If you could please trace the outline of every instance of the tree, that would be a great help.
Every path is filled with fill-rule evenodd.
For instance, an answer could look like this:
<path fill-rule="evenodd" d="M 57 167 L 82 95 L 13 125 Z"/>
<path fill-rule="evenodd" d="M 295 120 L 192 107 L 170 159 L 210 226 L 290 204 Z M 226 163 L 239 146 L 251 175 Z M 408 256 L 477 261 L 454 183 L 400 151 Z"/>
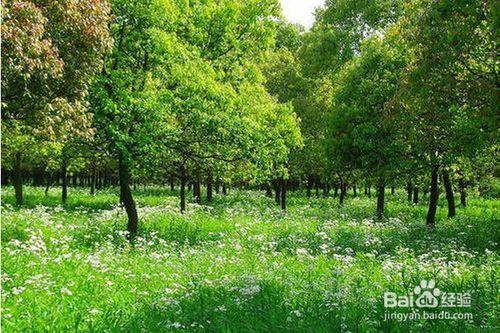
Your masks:
<path fill-rule="evenodd" d="M 491 120 L 497 103 L 498 95 L 494 92 L 497 86 L 497 61 L 494 49 L 496 23 L 493 3 L 481 1 L 456 1 L 446 0 L 432 1 L 424 0 L 412 2 L 406 9 L 401 34 L 413 51 L 414 57 L 408 68 L 408 74 L 403 87 L 403 102 L 417 127 L 414 130 L 414 149 L 424 156 L 431 171 L 431 195 L 427 217 L 427 225 L 435 227 L 435 215 L 438 197 L 438 174 L 442 169 L 450 217 L 454 215 L 454 198 L 448 170 L 462 157 L 472 156 L 475 151 L 485 146 L 494 132 Z"/>
<path fill-rule="evenodd" d="M 338 76 L 333 97 L 333 111 L 329 129 L 330 153 L 331 159 L 336 159 L 341 167 L 353 170 L 361 170 L 372 175 L 377 180 L 377 218 L 382 218 L 384 213 L 385 189 L 387 179 L 398 169 L 403 153 L 403 144 L 400 138 L 400 111 L 392 106 L 390 102 L 397 92 L 397 84 L 402 70 L 406 63 L 405 54 L 398 49 L 392 46 L 388 40 L 383 41 L 377 37 L 373 37 L 362 43 L 360 55 L 356 57 L 345 66 Z"/>
<path fill-rule="evenodd" d="M 31 135 L 33 140 L 57 141 L 62 142 L 69 136 L 89 136 L 93 133 L 89 128 L 91 118 L 87 112 L 87 90 L 95 72 L 99 69 L 103 55 L 108 51 L 110 44 L 108 25 L 110 19 L 108 2 L 99 0 L 91 2 L 83 1 L 8 1 L 3 5 L 2 18 L 2 50 L 3 54 L 2 69 L 2 132 L 11 135 L 22 134 L 19 139 L 5 140 L 3 147 L 14 160 L 14 179 L 17 203 L 22 205 L 22 174 L 21 165 L 26 146 L 18 145 Z M 14 141 L 16 145 L 5 145 Z"/>

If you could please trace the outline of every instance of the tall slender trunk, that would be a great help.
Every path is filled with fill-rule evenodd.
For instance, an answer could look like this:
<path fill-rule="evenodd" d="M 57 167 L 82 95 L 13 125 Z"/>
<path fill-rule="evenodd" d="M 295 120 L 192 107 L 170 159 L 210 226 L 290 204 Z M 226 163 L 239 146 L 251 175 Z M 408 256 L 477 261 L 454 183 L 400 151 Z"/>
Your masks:
<path fill-rule="evenodd" d="M 418 186 L 415 186 L 413 192 L 413 202 L 415 205 L 419 203 L 419 190 Z"/>
<path fill-rule="evenodd" d="M 368 185 L 368 197 L 371 198 L 371 185 Z"/>
<path fill-rule="evenodd" d="M 344 200 L 346 196 L 347 186 L 341 178 L 340 181 L 340 189 L 339 204 L 342 205 L 344 204 Z"/>
<path fill-rule="evenodd" d="M 459 183 L 460 199 L 461 205 L 464 209 L 466 206 L 466 185 L 464 179 L 462 177 L 459 179 Z"/>
<path fill-rule="evenodd" d="M 223 195 L 227 195 L 227 187 L 225 183 L 223 183 L 222 186 L 222 193 Z"/>
<path fill-rule="evenodd" d="M 407 199 L 410 204 L 412 202 L 413 186 L 412 182 L 410 180 L 407 185 Z"/>
<path fill-rule="evenodd" d="M 181 170 L 180 183 L 180 207 L 181 213 L 184 213 L 186 209 L 186 177 L 184 169 Z"/>
<path fill-rule="evenodd" d="M 169 181 L 170 181 L 170 190 L 172 193 L 175 189 L 175 181 L 174 177 L 171 177 Z"/>
<path fill-rule="evenodd" d="M 357 197 L 357 189 L 356 184 L 353 184 L 352 189 L 353 187 L 353 193 L 354 197 Z"/>
<path fill-rule="evenodd" d="M 197 173 L 196 176 L 196 178 L 193 184 L 193 196 L 194 200 L 197 204 L 201 204 L 201 185 L 199 173 Z"/>
<path fill-rule="evenodd" d="M 435 164 L 433 167 L 431 177 L 430 192 L 429 207 L 426 219 L 427 226 L 431 228 L 435 228 L 435 218 L 437 207 L 439 196 L 438 181 L 438 177 L 439 165 Z"/>
<path fill-rule="evenodd" d="M 17 152 L 15 155 L 14 165 L 13 182 L 15 191 L 16 203 L 18 206 L 22 206 L 23 202 L 23 184 L 22 169 L 21 165 L 22 161 L 22 156 L 21 152 Z"/>
<path fill-rule="evenodd" d="M 44 193 L 46 197 L 47 196 L 48 196 L 49 189 L 51 185 L 53 176 L 52 175 L 51 173 L 47 173 L 46 178 L 46 185 Z"/>
<path fill-rule="evenodd" d="M 456 214 L 455 203 L 452 185 L 450 179 L 449 173 L 447 170 L 443 170 L 443 182 L 445 189 L 447 202 L 448 204 L 448 217 L 454 217 Z"/>
<path fill-rule="evenodd" d="M 280 195 L 281 193 L 281 207 L 282 211 L 286 211 L 286 196 L 287 186 L 287 182 L 285 179 L 281 178 L 280 182 L 281 188 Z"/>
<path fill-rule="evenodd" d="M 323 197 L 326 198 L 328 197 L 329 193 L 329 188 L 328 183 L 325 183 L 323 186 Z"/>
<path fill-rule="evenodd" d="M 61 197 L 63 205 L 64 204 L 66 204 L 67 200 L 67 188 L 68 184 L 67 173 L 67 157 L 63 155 L 61 165 L 61 169 L 62 189 L 62 197 Z"/>
<path fill-rule="evenodd" d="M 378 182 L 377 187 L 377 205 L 376 209 L 377 219 L 382 220 L 384 216 L 385 196 L 385 178 L 381 177 Z"/>
<path fill-rule="evenodd" d="M 127 230 L 129 234 L 129 240 L 133 240 L 137 234 L 138 228 L 138 216 L 134 199 L 130 188 L 131 178 L 130 170 L 129 166 L 122 153 L 121 152 L 119 159 L 119 172 L 120 194 L 121 199 L 127 214 L 128 219 Z"/>
<path fill-rule="evenodd" d="M 92 163 L 91 171 L 90 186 L 90 194 L 93 195 L 95 194 L 96 185 L 97 177 L 95 163 Z"/>
<path fill-rule="evenodd" d="M 207 178 L 207 182 L 206 187 L 207 185 L 207 200 L 208 202 L 212 202 L 213 200 L 213 177 L 211 173 L 210 172 Z"/>
<path fill-rule="evenodd" d="M 275 193 L 275 201 L 277 205 L 280 205 L 281 199 L 281 185 L 279 179 L 276 179 L 273 181 Z"/>
<path fill-rule="evenodd" d="M 393 185 L 391 185 L 391 195 L 394 195 L 395 193 L 395 186 Z"/>

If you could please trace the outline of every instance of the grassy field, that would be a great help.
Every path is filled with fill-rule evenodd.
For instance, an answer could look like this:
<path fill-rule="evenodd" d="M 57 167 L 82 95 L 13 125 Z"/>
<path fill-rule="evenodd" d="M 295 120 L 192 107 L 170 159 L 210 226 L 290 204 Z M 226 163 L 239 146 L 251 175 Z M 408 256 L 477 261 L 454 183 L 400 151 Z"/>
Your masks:
<path fill-rule="evenodd" d="M 466 209 L 459 209 L 457 218 L 448 219 L 443 205 L 438 212 L 437 229 L 431 232 L 425 226 L 426 205 L 412 206 L 407 203 L 403 192 L 393 195 L 388 194 L 387 218 L 383 223 L 372 220 L 375 199 L 349 197 L 344 207 L 339 207 L 335 198 L 305 198 L 303 194 L 290 193 L 288 213 L 282 214 L 270 198 L 256 192 L 232 192 L 226 196 L 217 196 L 210 206 L 188 205 L 188 214 L 179 214 L 176 194 L 160 188 L 136 191 L 141 226 L 139 240 L 132 246 L 126 241 L 124 212 L 117 204 L 117 194 L 111 190 L 90 197 L 87 190 L 70 189 L 67 206 L 61 206 L 58 192 L 53 189 L 47 198 L 41 189 L 27 187 L 26 204 L 21 210 L 13 207 L 13 190 L 5 187 L 2 192 L 2 325 L 5 332 L 163 332 L 177 331 L 222 332 L 494 332 L 499 326 L 499 305 L 498 286 L 500 225 L 498 220 L 500 204 L 499 200 L 471 198 Z M 434 280 L 441 291 L 471 293 L 471 307 L 446 309 L 453 313 L 466 312 L 473 314 L 473 319 L 429 320 L 385 320 L 384 292 L 389 291 L 405 295 L 423 280 Z"/>

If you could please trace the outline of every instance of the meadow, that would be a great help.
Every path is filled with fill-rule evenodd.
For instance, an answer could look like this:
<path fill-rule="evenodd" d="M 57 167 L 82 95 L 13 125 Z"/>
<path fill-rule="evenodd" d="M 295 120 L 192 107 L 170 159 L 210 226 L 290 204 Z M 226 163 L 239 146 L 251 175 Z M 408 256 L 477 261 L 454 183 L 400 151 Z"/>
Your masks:
<path fill-rule="evenodd" d="M 26 187 L 24 208 L 16 208 L 13 189 L 5 187 L 2 191 L 2 326 L 5 332 L 359 332 L 492 332 L 498 329 L 498 283 L 500 225 L 498 220 L 499 200 L 470 197 L 468 208 L 458 210 L 458 217 L 447 218 L 443 201 L 438 211 L 436 231 L 425 227 L 426 205 L 409 205 L 402 190 L 393 195 L 388 193 L 387 219 L 380 222 L 373 219 L 374 199 L 350 196 L 342 208 L 334 198 L 306 198 L 302 192 L 290 193 L 288 212 L 283 214 L 272 199 L 257 191 L 231 191 L 227 196 L 217 195 L 209 206 L 189 203 L 185 214 L 179 214 L 177 193 L 158 187 L 136 190 L 140 222 L 139 234 L 134 244 L 128 242 L 126 236 L 126 215 L 118 203 L 117 191 L 109 189 L 90 196 L 87 189 L 71 189 L 65 207 L 60 204 L 59 191 L 52 189 L 46 197 L 42 188 Z M 450 312 L 469 312 L 474 318 L 466 320 L 384 320 L 383 292 L 390 291 L 404 295 L 422 280 L 434 280 L 441 291 L 471 293 L 471 306 L 466 308 L 449 308 Z"/>

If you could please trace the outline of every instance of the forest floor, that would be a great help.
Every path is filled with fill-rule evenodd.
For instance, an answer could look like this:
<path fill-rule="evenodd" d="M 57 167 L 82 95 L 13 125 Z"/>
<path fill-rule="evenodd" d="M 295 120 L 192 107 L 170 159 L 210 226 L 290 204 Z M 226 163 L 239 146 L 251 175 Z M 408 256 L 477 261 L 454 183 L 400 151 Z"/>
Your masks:
<path fill-rule="evenodd" d="M 290 193 L 288 213 L 283 214 L 271 199 L 258 192 L 232 192 L 226 196 L 217 196 L 210 205 L 189 204 L 187 214 L 179 214 L 177 194 L 161 188 L 134 191 L 139 208 L 140 236 L 132 247 L 126 240 L 126 216 L 117 203 L 117 192 L 110 189 L 91 196 L 86 189 L 70 189 L 67 206 L 60 206 L 59 192 L 53 188 L 46 197 L 42 188 L 26 187 L 25 208 L 13 208 L 13 189 L 2 189 L 2 325 L 5 332 L 159 332 L 182 331 L 217 332 L 492 332 L 499 327 L 498 275 L 500 266 L 500 248 L 499 200 L 472 197 L 465 209 L 458 208 L 458 217 L 448 219 L 443 201 L 438 211 L 436 231 L 425 228 L 426 204 L 408 205 L 403 191 L 394 195 L 387 194 L 387 219 L 381 223 L 374 220 L 375 198 L 349 196 L 342 208 L 334 198 L 306 198 L 303 193 Z M 384 292 L 417 296 L 425 292 L 425 284 L 415 290 L 423 281 L 435 281 L 440 301 L 444 301 L 443 295 L 454 295 L 455 301 L 450 307 L 418 308 L 414 306 L 392 308 L 384 307 Z M 402 318 L 412 313 L 425 311 L 448 312 L 449 319 Z M 427 283 L 428 289 L 435 292 L 431 283 Z"/>

